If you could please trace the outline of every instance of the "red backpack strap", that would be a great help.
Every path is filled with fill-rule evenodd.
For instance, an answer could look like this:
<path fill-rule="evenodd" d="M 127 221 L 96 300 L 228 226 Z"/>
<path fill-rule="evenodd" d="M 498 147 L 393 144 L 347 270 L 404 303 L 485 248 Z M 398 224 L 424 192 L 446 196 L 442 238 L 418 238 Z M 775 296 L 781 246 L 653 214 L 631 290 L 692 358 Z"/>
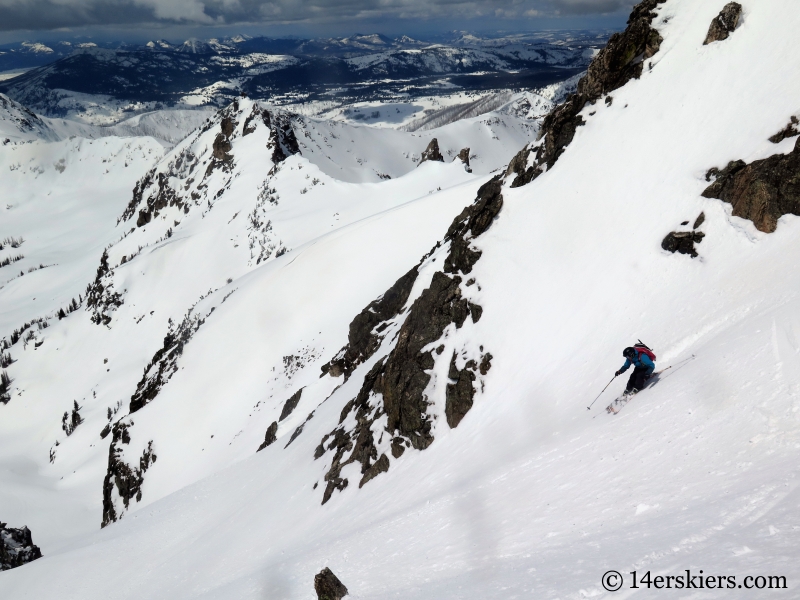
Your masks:
<path fill-rule="evenodd" d="M 640 354 L 644 354 L 648 356 L 651 360 L 655 361 L 656 360 L 656 356 L 652 351 L 647 348 L 643 348 L 637 345 L 636 349 Z"/>

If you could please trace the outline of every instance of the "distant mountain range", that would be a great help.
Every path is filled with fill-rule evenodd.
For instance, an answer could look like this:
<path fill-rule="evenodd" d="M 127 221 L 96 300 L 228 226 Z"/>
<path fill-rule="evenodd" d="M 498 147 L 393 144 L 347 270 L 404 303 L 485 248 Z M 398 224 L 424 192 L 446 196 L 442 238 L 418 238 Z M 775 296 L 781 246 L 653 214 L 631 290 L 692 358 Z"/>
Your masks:
<path fill-rule="evenodd" d="M 390 38 L 379 34 L 357 35 L 342 38 L 290 39 L 239 36 L 207 40 L 189 39 L 178 45 L 161 39 L 137 45 L 62 42 L 50 45 L 28 42 L 1 49 L 0 60 L 8 68 L 49 61 L 0 83 L 1 92 L 46 116 L 61 117 L 86 111 L 101 100 L 104 106 L 116 105 L 129 115 L 165 107 L 221 106 L 240 94 L 281 104 L 319 100 L 356 101 L 415 96 L 456 89 L 476 90 L 538 87 L 563 80 L 583 70 L 608 34 L 588 31 L 506 36 L 488 38 L 455 31 L 446 42 L 421 41 L 405 36 Z"/>

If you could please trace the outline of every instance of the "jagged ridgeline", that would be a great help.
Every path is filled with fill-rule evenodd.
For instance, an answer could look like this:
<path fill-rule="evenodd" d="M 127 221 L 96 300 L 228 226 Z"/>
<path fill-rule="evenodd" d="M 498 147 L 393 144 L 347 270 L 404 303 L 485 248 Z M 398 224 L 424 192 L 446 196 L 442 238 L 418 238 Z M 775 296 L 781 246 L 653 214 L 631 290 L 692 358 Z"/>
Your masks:
<path fill-rule="evenodd" d="M 128 237 L 133 233 L 149 227 L 146 245 L 158 244 L 171 237 L 184 220 L 194 216 L 192 211 L 201 211 L 203 218 L 229 188 L 237 173 L 237 144 L 246 138 L 248 143 L 254 141 L 264 153 L 264 168 L 268 180 L 273 168 L 299 149 L 288 116 L 267 110 L 254 101 L 239 99 L 220 111 L 201 128 L 173 151 L 171 159 L 162 162 L 146 174 L 135 186 L 132 199 L 117 223 L 127 226 L 118 244 L 127 244 L 131 251 L 118 258 L 125 249 L 115 248 L 119 264 L 112 266 L 108 247 L 103 253 L 94 282 L 87 289 L 86 304 L 93 323 L 112 327 L 114 311 L 124 303 L 126 290 L 115 290 L 115 268 L 133 262 L 146 246 L 133 246 Z M 115 422 L 109 421 L 100 436 L 104 438 L 111 434 L 107 471 L 103 485 L 103 526 L 119 519 L 133 501 L 141 501 L 141 488 L 146 471 L 158 459 L 151 439 L 140 453 L 130 449 L 131 435 L 135 425 L 132 415 L 154 400 L 177 370 L 177 362 L 186 346 L 211 313 L 236 290 L 231 290 L 221 297 L 214 295 L 217 289 L 209 289 L 197 302 L 213 296 L 211 309 L 201 315 L 192 305 L 178 324 L 171 320 L 162 345 L 151 358 L 129 401 L 128 414 Z M 271 243 L 269 222 L 261 213 L 273 198 L 266 183 L 265 192 L 258 194 L 248 224 L 251 266 L 282 253 L 280 242 Z"/>
<path fill-rule="evenodd" d="M 663 39 L 652 23 L 657 14 L 654 9 L 667 0 L 644 0 L 633 8 L 624 31 L 611 36 L 607 44 L 592 61 L 585 76 L 580 79 L 576 92 L 568 97 L 566 101 L 552 110 L 544 119 L 538 141 L 525 147 L 508 165 L 507 175 L 516 174 L 510 187 L 518 187 L 528 183 L 552 167 L 573 139 L 577 128 L 586 124 L 580 113 L 588 103 L 593 104 L 605 95 L 605 103 L 611 104 L 614 100 L 609 94 L 629 81 L 640 77 L 649 59 L 658 52 Z"/>
<path fill-rule="evenodd" d="M 263 108 L 259 103 L 244 99 L 237 99 L 221 110 L 200 129 L 177 147 L 169 160 L 161 162 L 137 182 L 128 205 L 118 220 L 118 225 L 131 226 L 122 234 L 122 239 L 157 219 L 162 220 L 157 226 L 163 234 L 155 243 L 171 237 L 185 216 L 195 208 L 207 213 L 228 189 L 237 173 L 236 143 L 252 134 L 262 137 L 267 160 L 266 171 L 300 150 L 288 115 Z M 101 258 L 95 280 L 86 290 L 87 302 L 94 323 L 109 326 L 112 320 L 111 315 L 124 301 L 125 292 L 114 289 L 114 267 L 108 264 L 108 255 L 106 251 Z M 267 185 L 259 196 L 257 205 L 249 217 L 251 228 L 251 259 L 257 264 L 282 251 L 280 241 L 271 239 L 269 223 L 260 210 L 272 197 Z M 138 246 L 121 258 L 120 264 L 126 264 L 135 258 L 145 246 Z"/>

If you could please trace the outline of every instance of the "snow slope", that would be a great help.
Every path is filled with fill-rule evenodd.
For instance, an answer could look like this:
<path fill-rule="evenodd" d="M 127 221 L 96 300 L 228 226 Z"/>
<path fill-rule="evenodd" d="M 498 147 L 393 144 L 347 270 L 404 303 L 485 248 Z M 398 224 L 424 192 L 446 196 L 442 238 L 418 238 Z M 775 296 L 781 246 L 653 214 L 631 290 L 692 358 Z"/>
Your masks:
<path fill-rule="evenodd" d="M 357 598 L 611 598 L 600 584 L 605 571 L 731 575 L 783 575 L 789 588 L 769 591 L 770 598 L 795 598 L 798 584 L 798 450 L 800 446 L 799 276 L 793 267 L 799 248 L 796 217 L 785 216 L 774 234 L 760 233 L 721 202 L 702 198 L 706 170 L 740 158 L 749 161 L 792 149 L 766 141 L 797 112 L 799 53 L 793 39 L 800 17 L 788 0 L 747 3 L 741 23 L 728 40 L 703 46 L 706 29 L 722 6 L 709 0 L 666 0 L 653 23 L 664 39 L 641 78 L 612 92 L 613 102 L 586 106 L 574 139 L 554 166 L 529 184 L 511 189 L 511 177 L 493 184 L 502 196 L 502 209 L 470 243 L 480 251 L 454 297 L 483 309 L 447 326 L 429 349 L 426 413 L 433 441 L 388 457 L 391 440 L 382 435 L 387 397 L 363 387 L 373 366 L 390 363 L 405 341 L 394 337 L 438 279 L 459 240 L 444 230 L 488 177 L 467 177 L 458 164 L 424 164 L 400 179 L 374 184 L 339 184 L 296 155 L 283 161 L 266 188 L 279 194 L 274 221 L 292 249 L 251 269 L 231 227 L 237 211 L 250 210 L 259 178 L 238 159 L 229 173 L 215 172 L 209 188 L 226 190 L 215 205 L 193 206 L 171 235 L 118 268 L 121 254 L 161 234 L 177 217 L 173 206 L 108 251 L 115 289 L 128 291 L 106 327 L 91 324 L 82 312 L 50 327 L 33 361 L 26 356 L 8 370 L 27 391 L 3 406 L 2 465 L 22 503 L 3 496 L 5 519 L 30 525 L 45 557 L 0 576 L 3 594 L 45 598 L 313 598 L 313 575 L 328 565 Z M 81 504 L 99 525 L 104 444 L 97 436 L 107 404 L 125 400 L 114 421 L 128 429 L 129 442 L 112 433 L 122 463 L 142 467 L 141 500 L 111 497 L 123 519 L 101 530 L 65 532 L 61 521 Z M 421 261 L 402 313 L 384 320 L 379 348 L 345 378 L 319 369 L 347 343 L 347 323 L 435 246 Z M 656 347 L 659 367 L 674 365 L 655 387 L 640 394 L 616 416 L 584 408 L 621 365 L 620 349 L 639 337 Z M 361 426 L 349 404 L 362 389 L 370 390 L 364 441 L 388 460 L 388 471 L 357 487 L 358 465 L 347 464 L 340 473 L 351 482 L 321 506 L 334 457 L 319 441 L 333 431 L 351 432 Z M 205 318 L 174 360 L 175 373 L 141 409 L 125 416 L 127 398 L 171 318 L 177 321 L 194 300 L 193 314 Z M 487 351 L 492 365 L 476 379 L 474 403 L 457 427 L 447 425 L 447 387 Z M 703 212 L 706 218 L 697 260 L 660 250 L 663 236 Z M 58 431 L 58 412 L 82 393 L 86 422 L 62 443 L 52 466 L 44 455 Z M 299 406 L 276 430 L 277 441 L 256 454 L 256 447 L 290 396 L 303 387 Z M 303 211 L 315 192 L 349 215 L 326 236 L 322 210 Z M 268 134 L 259 124 L 254 137 L 234 137 L 231 153 L 258 161 Z M 739 588 L 702 591 L 703 598 L 761 597 Z M 640 591 L 641 597 L 692 597 L 686 591 Z M 71 373 L 79 363 L 85 370 L 55 383 L 60 367 Z M 300 194 L 306 173 L 321 183 Z M 624 385 L 616 380 L 601 402 L 612 399 Z M 55 371 L 50 382 L 34 374 L 45 366 Z M 440 181 L 442 193 L 419 194 Z"/>
<path fill-rule="evenodd" d="M 12 238 L 25 240 L 18 248 L 5 247 L 0 253 L 0 259 L 22 255 L 22 259 L 0 269 L 0 336 L 5 337 L 25 322 L 54 313 L 82 293 L 97 268 L 97 258 L 104 246 L 118 240 L 120 233 L 116 226 L 117 218 L 129 200 L 131 190 L 144 171 L 162 157 L 163 147 L 151 138 L 128 138 L 107 137 L 99 140 L 76 138 L 53 142 L 39 140 L 23 144 L 11 144 L 0 148 L 0 169 L 3 193 L 0 209 L 0 239 Z"/>
<path fill-rule="evenodd" d="M 335 121 L 297 117 L 292 122 L 302 154 L 329 176 L 348 182 L 373 182 L 404 175 L 418 166 L 422 153 L 433 138 L 437 139 L 445 162 L 452 162 L 463 148 L 470 148 L 470 165 L 476 174 L 484 175 L 504 167 L 519 148 L 535 137 L 538 131 L 538 124 L 509 114 L 488 113 L 476 117 L 459 120 L 437 129 L 414 133 L 385 128 L 354 125 Z"/>

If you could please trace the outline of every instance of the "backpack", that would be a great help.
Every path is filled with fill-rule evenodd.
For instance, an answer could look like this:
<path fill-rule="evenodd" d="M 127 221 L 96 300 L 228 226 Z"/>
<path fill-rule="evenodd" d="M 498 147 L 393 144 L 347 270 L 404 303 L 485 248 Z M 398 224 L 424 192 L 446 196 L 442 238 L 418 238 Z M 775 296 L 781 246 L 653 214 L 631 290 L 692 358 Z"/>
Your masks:
<path fill-rule="evenodd" d="M 656 362 L 656 356 L 654 352 L 645 344 L 638 339 L 638 343 L 634 344 L 633 349 L 638 353 L 643 353 L 647 355 L 652 361 Z"/>

